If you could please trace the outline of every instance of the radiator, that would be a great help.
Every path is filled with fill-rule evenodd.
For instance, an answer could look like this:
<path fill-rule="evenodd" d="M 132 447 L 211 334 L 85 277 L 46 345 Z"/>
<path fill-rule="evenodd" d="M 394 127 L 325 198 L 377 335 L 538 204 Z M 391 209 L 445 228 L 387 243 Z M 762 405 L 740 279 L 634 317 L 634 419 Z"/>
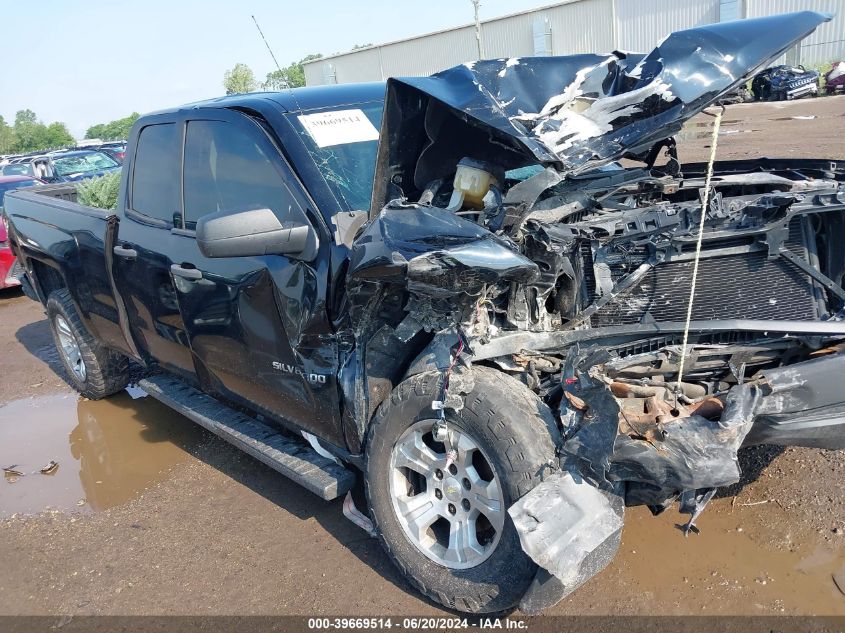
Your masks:
<path fill-rule="evenodd" d="M 723 255 L 708 253 L 706 249 L 702 251 L 692 315 L 692 320 L 739 319 L 780 320 L 814 320 L 818 318 L 818 305 L 814 296 L 812 281 L 807 275 L 782 258 L 770 261 L 766 251 Z M 685 320 L 693 267 L 693 260 L 662 263 L 651 269 L 639 283 L 604 306 L 593 316 L 591 322 L 594 327 L 634 324 L 652 320 L 660 322 Z M 798 256 L 808 259 L 803 219 L 795 218 L 790 227 L 790 236 L 786 246 Z M 614 283 L 624 276 L 626 268 L 611 266 Z M 587 293 L 594 293 L 594 282 L 591 274 L 587 280 Z M 585 270 L 591 270 L 592 266 L 585 261 Z"/>

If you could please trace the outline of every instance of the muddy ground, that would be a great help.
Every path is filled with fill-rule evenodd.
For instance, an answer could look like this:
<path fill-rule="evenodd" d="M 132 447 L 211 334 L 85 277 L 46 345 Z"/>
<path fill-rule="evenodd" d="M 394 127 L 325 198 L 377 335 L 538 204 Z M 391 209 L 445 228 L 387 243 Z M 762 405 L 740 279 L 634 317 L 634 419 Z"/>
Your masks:
<path fill-rule="evenodd" d="M 443 611 L 412 592 L 374 541 L 342 516 L 340 502 L 325 503 L 150 399 L 121 394 L 99 403 L 79 400 L 55 371 L 57 361 L 41 307 L 14 291 L 0 291 L 0 405 L 0 466 L 16 464 L 24 476 L 0 482 L 0 614 L 431 614 Z M 548 613 L 565 614 L 845 614 L 845 596 L 837 590 L 832 577 L 845 571 L 845 452 L 762 447 L 742 452 L 745 481 L 720 495 L 698 521 L 702 533 L 685 538 L 673 525 L 682 518 L 674 510 L 654 519 L 642 508 L 628 512 L 621 551 L 610 567 Z M 729 106 L 718 157 L 803 156 L 845 160 L 845 96 L 785 104 Z M 706 160 L 710 118 L 700 117 L 686 131 L 680 148 L 682 160 Z M 37 472 L 52 459 L 60 464 L 51 476 Z"/>

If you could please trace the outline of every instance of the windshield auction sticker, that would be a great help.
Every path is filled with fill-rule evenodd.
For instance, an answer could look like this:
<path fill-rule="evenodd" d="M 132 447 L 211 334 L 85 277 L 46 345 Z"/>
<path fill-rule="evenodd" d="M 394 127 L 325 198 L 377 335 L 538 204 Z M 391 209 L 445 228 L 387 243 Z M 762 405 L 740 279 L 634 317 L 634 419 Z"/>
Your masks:
<path fill-rule="evenodd" d="M 360 109 L 343 110 L 297 116 L 300 122 L 316 143 L 321 148 L 330 146 L 367 141 L 377 140 L 380 133 Z"/>

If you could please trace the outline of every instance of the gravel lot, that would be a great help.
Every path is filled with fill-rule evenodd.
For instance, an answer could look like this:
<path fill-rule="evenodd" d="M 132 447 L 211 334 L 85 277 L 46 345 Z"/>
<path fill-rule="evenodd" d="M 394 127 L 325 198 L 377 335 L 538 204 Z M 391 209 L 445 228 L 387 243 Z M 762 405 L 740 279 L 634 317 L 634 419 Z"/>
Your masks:
<path fill-rule="evenodd" d="M 79 401 L 55 371 L 56 357 L 41 307 L 14 290 L 0 293 L 0 465 L 18 464 L 25 477 L 0 483 L 0 614 L 274 614 L 391 615 L 443 613 L 439 607 L 420 598 L 392 567 L 376 541 L 342 517 L 340 501 L 325 503 L 148 398 L 133 400 L 125 394 L 97 403 Z M 845 452 L 761 447 L 742 453 L 745 480 L 716 499 L 698 522 L 703 534 L 686 538 L 673 526 L 681 519 L 673 510 L 654 519 L 642 507 L 629 512 L 620 553 L 610 567 L 552 610 L 552 614 L 845 614 L 845 596 L 836 589 L 831 576 L 845 571 Z M 845 96 L 788 103 L 728 106 L 718 157 L 798 156 L 845 160 Z M 706 160 L 710 117 L 698 117 L 680 144 L 681 160 Z M 40 475 L 38 469 L 54 458 L 60 465 L 55 475 Z"/>

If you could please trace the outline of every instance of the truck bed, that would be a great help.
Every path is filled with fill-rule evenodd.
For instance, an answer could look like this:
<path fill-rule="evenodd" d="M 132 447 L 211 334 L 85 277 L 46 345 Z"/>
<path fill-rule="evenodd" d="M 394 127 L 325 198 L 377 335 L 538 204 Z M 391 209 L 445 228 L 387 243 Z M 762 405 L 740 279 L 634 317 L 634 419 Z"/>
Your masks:
<path fill-rule="evenodd" d="M 77 186 L 72 183 L 58 183 L 20 189 L 9 192 L 6 197 L 6 212 L 11 217 L 13 213 L 17 215 L 26 215 L 26 211 L 34 205 L 39 208 L 49 207 L 66 212 L 78 213 L 104 219 L 115 213 L 106 210 L 79 204 L 77 202 Z"/>
<path fill-rule="evenodd" d="M 112 250 L 117 232 L 118 216 L 113 212 L 76 203 L 77 190 L 74 184 L 56 184 L 18 190 L 6 194 L 5 211 L 8 218 L 17 256 L 38 299 L 45 305 L 51 291 L 63 287 L 70 289 L 72 297 L 79 309 L 81 318 L 92 334 L 110 347 L 131 355 L 132 350 L 119 326 L 123 309 L 116 297 L 111 271 Z"/>

